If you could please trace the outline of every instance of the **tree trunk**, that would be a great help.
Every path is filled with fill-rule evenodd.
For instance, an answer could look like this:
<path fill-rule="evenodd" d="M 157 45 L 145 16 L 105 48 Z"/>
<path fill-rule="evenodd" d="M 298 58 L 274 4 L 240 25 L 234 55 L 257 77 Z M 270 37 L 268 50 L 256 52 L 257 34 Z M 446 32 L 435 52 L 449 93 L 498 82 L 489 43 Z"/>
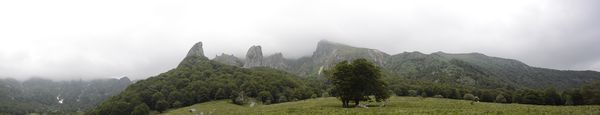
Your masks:
<path fill-rule="evenodd" d="M 359 105 L 360 99 L 356 98 L 354 99 L 355 103 L 355 107 Z"/>
<path fill-rule="evenodd" d="M 345 99 L 342 99 L 342 104 L 343 108 L 345 108 L 347 104 Z"/>
<path fill-rule="evenodd" d="M 345 104 L 346 102 L 346 108 L 350 107 L 349 104 L 350 100 L 348 99 L 347 98 Z"/>

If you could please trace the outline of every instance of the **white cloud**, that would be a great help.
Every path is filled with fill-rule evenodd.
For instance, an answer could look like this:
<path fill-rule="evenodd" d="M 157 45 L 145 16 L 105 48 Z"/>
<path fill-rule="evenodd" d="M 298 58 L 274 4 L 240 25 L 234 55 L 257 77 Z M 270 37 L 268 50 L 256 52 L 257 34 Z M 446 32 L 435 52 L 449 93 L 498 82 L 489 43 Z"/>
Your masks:
<path fill-rule="evenodd" d="M 408 51 L 434 52 L 439 51 L 460 53 L 469 52 L 479 52 L 494 56 L 518 59 L 532 65 L 560 69 L 599 69 L 591 64 L 600 57 L 598 43 L 600 27 L 597 22 L 599 10 L 597 1 L 589 0 L 562 1 L 556 0 L 418 0 L 306 0 L 302 1 L 282 0 L 228 0 L 206 1 L 176 0 L 165 1 L 159 0 L 108 0 L 98 1 L 64 0 L 47 1 L 43 0 L 21 0 L 17 1 L 0 1 L 0 76 L 26 78 L 32 76 L 40 76 L 60 79 L 129 76 L 135 78 L 143 78 L 163 72 L 175 67 L 194 42 L 204 41 L 205 55 L 211 57 L 223 53 L 231 53 L 239 57 L 244 57 L 247 48 L 253 45 L 262 45 L 266 55 L 282 51 L 286 57 L 296 58 L 310 55 L 314 49 L 318 40 L 327 39 L 352 45 L 379 49 L 392 54 Z"/>

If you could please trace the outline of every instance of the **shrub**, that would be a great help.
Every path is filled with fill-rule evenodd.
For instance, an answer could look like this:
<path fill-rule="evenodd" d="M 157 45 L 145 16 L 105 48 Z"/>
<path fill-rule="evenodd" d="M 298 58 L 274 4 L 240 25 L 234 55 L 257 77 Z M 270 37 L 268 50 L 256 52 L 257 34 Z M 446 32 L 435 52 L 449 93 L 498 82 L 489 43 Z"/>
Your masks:
<path fill-rule="evenodd" d="M 278 98 L 277 102 L 281 103 L 282 102 L 287 102 L 288 101 L 286 97 L 284 95 L 280 95 Z"/>
<path fill-rule="evenodd" d="M 268 91 L 261 91 L 260 93 L 259 91 L 258 98 L 262 103 L 266 103 L 268 101 L 272 100 L 273 97 L 272 96 L 270 92 Z"/>
<path fill-rule="evenodd" d="M 408 95 L 411 96 L 418 96 L 418 92 L 415 90 L 408 90 Z"/>
<path fill-rule="evenodd" d="M 141 104 L 135 107 L 134 108 L 133 113 L 132 111 L 131 115 L 148 115 L 150 110 L 149 106 L 148 106 L 144 103 Z"/>
<path fill-rule="evenodd" d="M 500 94 L 496 97 L 495 102 L 498 103 L 506 103 L 507 101 L 505 97 L 501 94 Z"/>
<path fill-rule="evenodd" d="M 472 94 L 468 93 L 464 95 L 463 98 L 463 99 L 468 100 L 474 100 L 475 98 L 476 97 Z"/>

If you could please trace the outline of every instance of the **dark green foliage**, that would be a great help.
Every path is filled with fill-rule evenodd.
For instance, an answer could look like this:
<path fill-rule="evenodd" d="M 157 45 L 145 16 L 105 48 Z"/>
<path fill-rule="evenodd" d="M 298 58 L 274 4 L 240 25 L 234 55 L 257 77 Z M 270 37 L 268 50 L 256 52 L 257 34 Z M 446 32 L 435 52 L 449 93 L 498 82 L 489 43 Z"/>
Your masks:
<path fill-rule="evenodd" d="M 568 90 L 563 93 L 563 95 L 565 95 L 569 97 L 570 97 L 571 100 L 566 100 L 568 101 L 572 101 L 572 104 L 575 105 L 580 105 L 584 104 L 584 99 L 580 89 L 571 89 L 573 90 Z"/>
<path fill-rule="evenodd" d="M 409 90 L 407 95 L 410 96 L 417 96 L 418 94 L 419 93 L 415 90 Z M 401 94 L 403 93 L 399 93 L 397 94 Z"/>
<path fill-rule="evenodd" d="M 277 102 L 287 102 L 288 101 L 286 97 L 284 95 L 281 95 L 277 98 Z"/>
<path fill-rule="evenodd" d="M 131 115 L 149 115 L 150 109 L 146 104 L 142 103 L 142 104 L 137 105 L 132 112 Z"/>
<path fill-rule="evenodd" d="M 162 112 L 167 109 L 169 108 L 169 104 L 166 100 L 162 99 L 160 100 L 158 100 L 154 106 L 154 109 L 160 112 Z"/>
<path fill-rule="evenodd" d="M 565 105 L 574 105 L 574 102 L 572 96 L 568 95 L 564 96 L 565 101 Z"/>
<path fill-rule="evenodd" d="M 320 92 L 317 88 L 308 87 L 312 85 L 307 85 L 308 78 L 303 78 L 281 71 L 268 68 L 254 68 L 246 69 L 222 64 L 208 60 L 204 57 L 186 57 L 178 67 L 165 73 L 139 81 L 133 84 L 120 94 L 104 102 L 95 109 L 87 113 L 90 114 L 103 114 L 104 111 L 112 112 L 113 111 L 121 111 L 128 114 L 132 112 L 134 106 L 130 106 L 119 108 L 112 108 L 111 105 L 117 102 L 127 103 L 131 105 L 147 104 L 151 110 L 162 111 L 171 108 L 180 107 L 203 102 L 220 99 L 232 99 L 233 103 L 244 104 L 247 98 L 259 98 L 259 95 L 263 96 L 261 101 L 268 102 L 284 102 L 290 99 L 308 99 L 313 94 Z M 286 97 L 289 99 L 274 99 L 273 95 L 277 95 Z M 264 94 L 266 92 L 271 94 Z"/>
<path fill-rule="evenodd" d="M 85 81 L 81 80 L 63 81 L 55 81 L 39 78 L 33 78 L 21 82 L 14 79 L 0 79 L 0 114 L 25 114 L 34 112 L 37 113 L 60 114 L 66 114 L 69 112 L 84 111 L 90 109 L 111 96 L 117 94 L 126 88 L 131 82 L 128 78 L 125 77 L 120 79 L 101 79 Z M 58 102 L 62 99 L 62 103 Z"/>
<path fill-rule="evenodd" d="M 246 104 L 247 100 L 246 94 L 242 91 L 240 92 L 236 95 L 232 96 L 233 97 L 232 99 L 232 103 L 239 105 L 241 105 Z"/>
<path fill-rule="evenodd" d="M 428 94 L 427 93 L 423 91 L 420 95 L 420 97 L 428 97 Z"/>
<path fill-rule="evenodd" d="M 507 101 L 507 100 L 502 94 L 498 94 L 500 95 L 496 96 L 495 102 L 498 103 L 506 103 Z"/>
<path fill-rule="evenodd" d="M 557 92 L 554 87 L 551 88 L 547 89 L 545 92 L 545 104 L 548 105 L 563 105 L 564 103 L 564 102 L 561 98 L 561 97 Z"/>
<path fill-rule="evenodd" d="M 476 97 L 472 94 L 465 94 L 463 97 L 464 100 L 474 100 L 475 98 Z"/>
<path fill-rule="evenodd" d="M 354 101 L 356 106 L 361 101 L 366 100 L 370 100 L 369 96 L 374 95 L 377 102 L 382 101 L 389 98 L 389 93 L 387 89 L 387 85 L 381 78 L 381 74 L 379 68 L 371 63 L 364 59 L 358 59 L 348 63 L 347 61 L 343 61 L 335 65 L 333 71 L 333 75 L 329 78 L 333 86 L 332 93 L 337 97 L 341 99 L 344 107 L 350 107 L 348 104 L 350 100 Z"/>
<path fill-rule="evenodd" d="M 263 91 L 259 92 L 257 99 L 258 98 L 262 103 L 268 104 L 270 103 L 273 98 L 273 97 L 269 91 Z M 269 103 L 267 103 L 268 101 Z"/>
<path fill-rule="evenodd" d="M 584 85 L 581 89 L 581 95 L 583 95 L 585 105 L 586 104 L 600 104 L 600 80 L 596 81 L 594 81 L 588 84 Z"/>

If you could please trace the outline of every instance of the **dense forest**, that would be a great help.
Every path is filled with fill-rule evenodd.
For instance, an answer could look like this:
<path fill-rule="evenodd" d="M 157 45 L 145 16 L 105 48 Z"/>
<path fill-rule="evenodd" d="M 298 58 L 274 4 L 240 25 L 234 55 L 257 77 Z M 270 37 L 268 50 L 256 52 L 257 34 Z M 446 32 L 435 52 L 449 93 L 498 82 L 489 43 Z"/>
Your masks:
<path fill-rule="evenodd" d="M 132 82 L 126 77 L 118 79 L 99 79 L 86 81 L 82 80 L 64 81 L 56 81 L 40 78 L 33 78 L 23 81 L 22 82 L 14 79 L 0 79 L 0 114 L 15 114 L 38 113 L 58 113 L 56 114 L 81 111 L 79 112 L 85 111 L 94 107 L 99 103 L 107 99 L 111 96 L 118 94 L 128 86 Z"/>
<path fill-rule="evenodd" d="M 248 69 L 226 65 L 209 60 L 205 57 L 193 56 L 185 58 L 182 63 L 176 68 L 160 75 L 139 81 L 129 87 L 119 95 L 113 97 L 102 103 L 95 109 L 88 113 L 101 115 L 116 114 L 145 113 L 147 109 L 161 111 L 171 108 L 176 108 L 198 103 L 214 100 L 227 99 L 232 99 L 234 103 L 243 104 L 249 102 L 251 98 L 264 103 L 278 103 L 290 101 L 301 100 L 319 96 L 322 92 L 318 86 L 322 85 L 317 82 L 313 82 L 309 79 L 300 77 L 278 70 L 267 68 L 252 68 Z"/>

